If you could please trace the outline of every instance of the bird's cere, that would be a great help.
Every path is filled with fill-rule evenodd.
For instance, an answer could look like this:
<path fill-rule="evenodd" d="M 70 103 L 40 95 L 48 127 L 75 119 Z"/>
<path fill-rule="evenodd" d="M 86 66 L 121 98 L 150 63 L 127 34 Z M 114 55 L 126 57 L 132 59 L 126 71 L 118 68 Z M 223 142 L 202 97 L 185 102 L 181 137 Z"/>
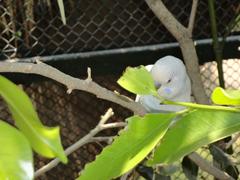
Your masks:
<path fill-rule="evenodd" d="M 171 94 L 172 93 L 172 89 L 167 87 L 164 89 L 164 92 L 167 94 Z"/>

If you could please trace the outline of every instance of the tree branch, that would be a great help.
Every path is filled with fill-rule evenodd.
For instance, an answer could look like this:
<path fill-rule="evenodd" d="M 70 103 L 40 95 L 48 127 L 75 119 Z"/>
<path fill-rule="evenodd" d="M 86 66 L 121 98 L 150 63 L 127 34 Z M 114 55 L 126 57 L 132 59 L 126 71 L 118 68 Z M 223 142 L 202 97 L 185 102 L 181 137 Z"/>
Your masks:
<path fill-rule="evenodd" d="M 105 113 L 105 115 L 101 117 L 101 119 L 96 127 L 93 129 L 85 136 L 76 142 L 65 150 L 65 154 L 68 155 L 75 151 L 84 145 L 91 142 L 101 141 L 105 141 L 107 140 L 109 141 L 113 138 L 111 137 L 93 137 L 101 131 L 107 129 L 113 128 L 122 127 L 126 126 L 126 123 L 122 122 L 117 123 L 113 123 L 105 124 L 110 117 L 114 114 L 111 108 Z M 35 178 L 45 173 L 53 168 L 59 164 L 60 160 L 57 158 L 53 160 L 46 165 L 36 171 L 34 175 L 35 177 Z"/>
<path fill-rule="evenodd" d="M 124 98 L 126 97 L 116 93 L 115 93 L 99 85 L 93 81 L 91 79 L 90 75 L 90 71 L 88 71 L 88 78 L 85 80 L 75 78 L 60 71 L 48 65 L 38 61 L 37 60 L 37 64 L 29 63 L 23 63 L 17 62 L 13 63 L 9 62 L 0 62 L 0 72 L 13 72 L 18 73 L 33 74 L 37 74 L 54 80 L 66 86 L 68 90 L 67 91 L 68 93 L 72 93 L 70 92 L 75 89 L 85 91 L 93 94 L 97 96 L 98 98 L 110 101 L 120 105 L 134 112 L 135 113 L 141 115 L 145 115 L 146 111 L 139 103 L 135 102 L 129 98 Z"/>
<path fill-rule="evenodd" d="M 190 16 L 188 26 L 188 30 L 191 35 L 193 32 L 194 24 L 197 10 L 198 2 L 198 0 L 193 0 L 192 5 Z"/>
<path fill-rule="evenodd" d="M 226 143 L 225 149 L 229 149 L 240 137 L 240 133 L 236 134 L 228 143 Z"/>
<path fill-rule="evenodd" d="M 199 166 L 202 170 L 207 172 L 212 175 L 218 179 L 225 180 L 234 180 L 233 178 L 226 173 L 213 166 L 210 164 L 204 159 L 199 155 L 196 153 L 194 152 L 190 154 L 189 153 L 188 157 Z"/>

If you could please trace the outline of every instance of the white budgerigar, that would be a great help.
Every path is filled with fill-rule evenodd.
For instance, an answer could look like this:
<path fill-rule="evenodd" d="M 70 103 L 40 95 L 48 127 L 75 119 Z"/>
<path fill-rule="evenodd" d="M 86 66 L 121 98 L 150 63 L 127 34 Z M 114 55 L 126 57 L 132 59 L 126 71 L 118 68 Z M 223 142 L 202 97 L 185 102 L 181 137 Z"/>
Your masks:
<path fill-rule="evenodd" d="M 155 64 L 146 66 L 147 70 L 151 73 L 158 93 L 162 98 L 173 101 L 186 102 L 191 101 L 191 85 L 190 80 L 187 74 L 185 66 L 181 60 L 175 57 L 171 56 L 165 56 L 157 61 Z M 184 109 L 184 106 L 169 105 L 165 105 L 161 104 L 160 100 L 150 95 L 139 95 L 136 97 L 136 101 L 140 102 L 148 112 L 154 113 L 159 112 L 169 112 L 178 111 Z"/>

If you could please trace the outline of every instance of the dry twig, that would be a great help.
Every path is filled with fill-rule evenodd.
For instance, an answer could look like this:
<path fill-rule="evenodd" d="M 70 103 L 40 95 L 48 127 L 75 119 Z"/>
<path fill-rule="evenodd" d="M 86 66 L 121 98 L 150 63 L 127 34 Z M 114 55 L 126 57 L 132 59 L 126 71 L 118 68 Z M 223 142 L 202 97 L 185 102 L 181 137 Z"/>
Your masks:
<path fill-rule="evenodd" d="M 226 143 L 225 149 L 229 149 L 240 137 L 240 133 L 236 134 L 228 143 Z"/>
<path fill-rule="evenodd" d="M 196 153 L 194 152 L 190 154 L 189 153 L 188 157 L 199 166 L 202 170 L 207 172 L 212 175 L 218 179 L 223 180 L 234 180 L 233 178 L 226 173 L 213 166 L 204 159 L 199 155 Z"/>
<path fill-rule="evenodd" d="M 85 136 L 69 147 L 65 150 L 65 154 L 68 155 L 75 151 L 84 145 L 91 142 L 102 141 L 108 141 L 112 139 L 112 137 L 93 137 L 101 131 L 105 130 L 106 129 L 123 127 L 127 124 L 123 122 L 114 123 L 110 123 L 106 124 L 107 120 L 113 115 L 113 112 L 111 108 L 104 114 L 106 115 L 102 116 L 100 121 L 97 126 L 93 129 Z M 58 165 L 60 161 L 59 160 L 58 158 L 57 158 L 53 160 L 46 165 L 36 171 L 34 175 L 35 177 L 35 178 L 45 173 L 53 168 Z"/>
<path fill-rule="evenodd" d="M 85 80 L 75 78 L 60 71 L 38 60 L 37 64 L 29 63 L 23 63 L 17 62 L 13 63 L 9 62 L 0 62 L 0 72 L 12 72 L 19 73 L 32 74 L 36 74 L 41 75 L 54 80 L 66 86 L 68 90 L 67 89 L 67 93 L 71 93 L 72 90 L 77 89 L 75 90 L 80 90 L 91 93 L 97 96 L 98 98 L 106 100 L 111 101 L 133 111 L 135 113 L 141 115 L 145 115 L 146 111 L 140 104 L 135 102 L 129 98 L 128 99 L 124 96 L 122 96 L 111 91 L 103 87 L 91 80 L 90 72 L 88 69 L 88 78 Z"/>
<path fill-rule="evenodd" d="M 191 35 L 193 32 L 194 24 L 197 10 L 198 0 L 193 0 L 191 11 L 188 25 L 188 30 Z"/>

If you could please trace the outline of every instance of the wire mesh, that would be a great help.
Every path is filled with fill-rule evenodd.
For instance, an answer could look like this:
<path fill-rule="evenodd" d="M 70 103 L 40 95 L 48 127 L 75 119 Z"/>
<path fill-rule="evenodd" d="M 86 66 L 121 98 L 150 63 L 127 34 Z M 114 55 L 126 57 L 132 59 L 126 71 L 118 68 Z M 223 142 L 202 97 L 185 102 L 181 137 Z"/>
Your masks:
<path fill-rule="evenodd" d="M 56 1 L 41 1 L 8 0 L 4 1 L 0 1 L 0 30 L 1 34 L 0 39 L 0 59 L 5 59 L 17 57 L 29 57 L 39 55 L 50 55 L 71 53 L 128 47 L 140 46 L 154 44 L 174 42 L 175 40 L 159 22 L 143 0 L 112 0 L 64 1 L 66 11 L 67 25 L 62 24 Z M 89 132 L 96 124 L 103 113 L 108 107 L 113 107 L 115 114 L 111 121 L 121 121 L 132 114 L 129 111 L 115 104 L 97 99 L 96 97 L 87 93 L 74 91 L 71 95 L 66 94 L 66 88 L 52 81 L 42 81 L 40 82 L 33 82 L 28 85 L 23 85 L 23 89 L 28 93 L 35 105 L 41 119 L 44 124 L 50 126 L 60 125 L 62 138 L 64 147 L 67 147 Z M 89 144 L 70 155 L 70 162 L 67 166 L 61 164 L 39 179 L 73 179 L 77 177 L 79 172 L 86 163 L 94 159 L 95 155 L 99 153 L 105 144 Z M 225 32 L 225 28 L 236 14 L 239 12 L 239 4 L 238 0 L 224 0 L 216 2 L 218 22 L 219 35 L 221 35 Z M 194 39 L 202 39 L 210 37 L 210 27 L 208 14 L 207 1 L 199 1 L 194 34 Z M 224 75 L 227 87 L 232 88 L 239 89 L 240 84 L 239 59 L 224 61 Z M 185 25 L 187 25 L 191 6 L 191 1 L 185 0 L 180 0 L 170 1 L 164 0 L 165 4 L 175 16 L 179 20 Z M 216 66 L 215 62 L 209 62 L 201 66 L 201 71 L 202 77 L 207 94 L 210 95 L 214 87 L 218 85 Z M 116 90 L 128 96 L 133 97 L 133 95 L 124 91 L 116 84 L 116 80 L 120 75 L 111 76 L 105 75 L 103 76 L 93 76 L 97 82 L 111 90 Z M 4 119 L 13 124 L 11 117 L 4 102 L 0 100 L 0 119 Z M 49 161 L 36 155 L 35 167 L 39 168 Z M 207 179 L 212 178 L 207 174 L 202 172 L 199 176 L 200 179 Z M 185 179 L 181 171 L 176 175 L 176 179 Z M 207 153 L 203 149 L 202 154 L 205 158 L 209 158 Z M 235 154 L 239 153 L 239 148 L 235 147 Z M 235 31 L 239 31 L 239 26 L 236 26 Z M 113 132 L 105 132 L 109 135 Z"/>
<path fill-rule="evenodd" d="M 112 0 L 68 1 L 64 1 L 65 4 L 67 24 L 63 25 L 60 18 L 57 3 L 56 1 L 26 1 L 22 0 L 16 1 L 12 0 L 0 1 L 0 29 L 1 35 L 0 39 L 1 59 L 16 57 L 27 57 L 37 55 L 48 55 L 89 51 L 127 47 L 140 46 L 152 44 L 175 42 L 174 38 L 170 34 L 159 22 L 147 5 L 144 0 Z M 224 0 L 220 1 L 216 1 L 218 24 L 219 34 L 223 34 L 227 26 L 233 18 L 239 11 L 239 4 L 238 0 Z M 207 1 L 199 1 L 194 32 L 194 39 L 210 38 L 210 26 L 209 22 Z M 191 1 L 185 0 L 180 0 L 170 1 L 164 0 L 165 4 L 174 15 L 179 20 L 185 25 L 187 25 L 191 6 Z"/>
<path fill-rule="evenodd" d="M 223 69 L 224 75 L 225 87 L 228 89 L 240 89 L 240 70 L 239 72 L 240 66 L 240 60 L 238 59 L 231 59 L 227 60 L 223 60 Z M 207 95 L 210 97 L 211 93 L 215 87 L 219 86 L 218 76 L 217 69 L 217 63 L 215 62 L 210 62 L 206 63 L 202 66 L 200 68 L 202 79 Z"/>

